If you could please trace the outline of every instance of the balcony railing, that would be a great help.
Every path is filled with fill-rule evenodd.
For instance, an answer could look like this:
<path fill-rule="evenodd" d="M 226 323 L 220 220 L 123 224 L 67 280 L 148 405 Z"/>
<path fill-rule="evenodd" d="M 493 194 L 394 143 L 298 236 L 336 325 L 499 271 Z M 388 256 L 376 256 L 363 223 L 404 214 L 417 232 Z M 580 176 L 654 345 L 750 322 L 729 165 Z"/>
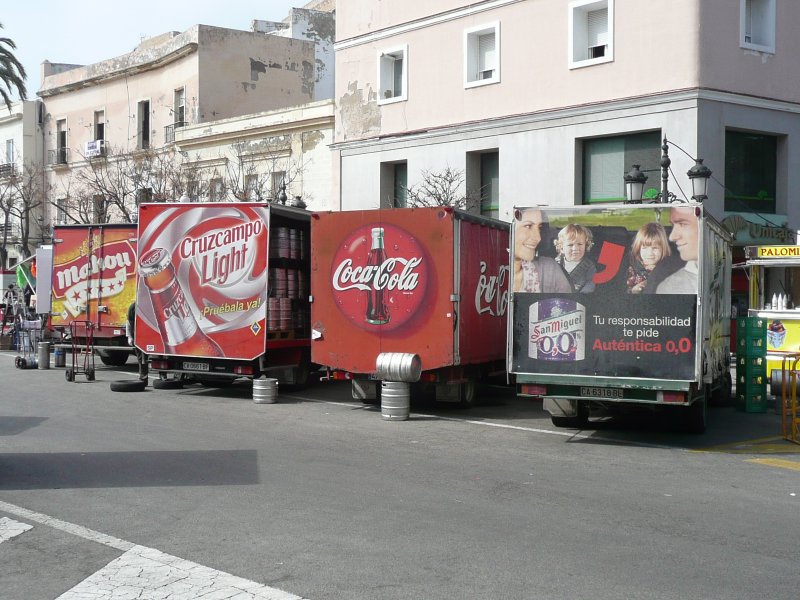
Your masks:
<path fill-rule="evenodd" d="M 53 165 L 65 165 L 69 163 L 70 157 L 70 149 L 65 147 L 49 150 L 48 151 L 48 164 Z"/>
<path fill-rule="evenodd" d="M 175 138 L 175 130 L 184 127 L 188 123 L 181 121 L 168 125 L 164 127 L 164 139 L 165 143 L 173 143 Z"/>
<path fill-rule="evenodd" d="M 15 163 L 7 163 L 5 164 L 0 164 L 0 178 L 13 177 L 16 173 L 16 168 Z"/>

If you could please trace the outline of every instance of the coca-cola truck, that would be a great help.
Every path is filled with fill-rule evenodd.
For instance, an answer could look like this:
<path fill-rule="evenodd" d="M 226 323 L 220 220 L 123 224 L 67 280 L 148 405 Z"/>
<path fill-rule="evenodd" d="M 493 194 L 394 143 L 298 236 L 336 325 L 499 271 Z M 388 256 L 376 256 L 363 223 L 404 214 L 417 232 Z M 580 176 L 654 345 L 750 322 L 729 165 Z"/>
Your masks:
<path fill-rule="evenodd" d="M 91 335 L 93 346 L 104 364 L 118 366 L 126 362 L 132 350 L 127 341 L 125 330 L 128 309 L 136 295 L 136 224 L 63 224 L 54 226 L 54 239 L 52 257 L 51 300 L 51 326 L 71 345 L 85 348 L 87 340 L 87 322 L 91 324 Z"/>
<path fill-rule="evenodd" d="M 731 237 L 699 203 L 664 204 L 555 207 L 517 207 L 513 224 L 511 268 L 512 284 L 507 361 L 522 394 L 543 397 L 543 404 L 557 427 L 584 427 L 595 408 L 619 412 L 642 410 L 672 413 L 691 433 L 705 431 L 707 399 L 730 397 L 732 384 L 730 375 Z"/>
<path fill-rule="evenodd" d="M 475 383 L 485 377 L 505 374 L 504 357 L 508 287 L 508 256 L 509 224 L 477 216 L 447 207 L 429 207 L 314 213 L 311 227 L 312 361 L 327 368 L 331 379 L 351 379 L 354 398 L 368 402 L 379 398 L 380 382 L 401 379 L 435 391 L 437 400 L 471 403 L 475 396 Z"/>
<path fill-rule="evenodd" d="M 135 345 L 149 356 L 150 368 L 163 378 L 189 378 L 209 386 L 223 386 L 240 377 L 257 378 L 266 374 L 284 384 L 302 385 L 307 381 L 310 369 L 309 283 L 309 212 L 280 204 L 249 203 L 157 203 L 140 205 L 138 244 L 139 251 L 135 336 Z"/>

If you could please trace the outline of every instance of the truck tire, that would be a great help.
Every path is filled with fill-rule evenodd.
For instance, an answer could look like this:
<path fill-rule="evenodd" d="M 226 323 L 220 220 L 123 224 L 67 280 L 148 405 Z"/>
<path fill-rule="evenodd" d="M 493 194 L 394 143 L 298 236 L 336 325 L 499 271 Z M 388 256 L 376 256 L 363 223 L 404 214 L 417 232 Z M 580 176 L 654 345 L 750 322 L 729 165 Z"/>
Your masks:
<path fill-rule="evenodd" d="M 577 402 L 577 414 L 574 416 L 555 416 L 551 415 L 551 421 L 554 426 L 561 428 L 583 429 L 587 424 L 589 419 L 589 407 L 587 402 Z"/>
<path fill-rule="evenodd" d="M 98 354 L 103 364 L 107 366 L 122 366 L 126 364 L 131 353 L 130 351 L 118 350 L 98 350 Z"/>
<path fill-rule="evenodd" d="M 231 386 L 234 382 L 234 378 L 230 377 L 197 377 L 194 379 L 204 387 L 211 388 L 226 388 Z"/>
<path fill-rule="evenodd" d="M 697 435 L 705 432 L 707 425 L 707 401 L 704 396 L 691 404 L 688 408 L 682 410 L 686 410 L 684 425 L 684 430 L 688 433 Z"/>
<path fill-rule="evenodd" d="M 152 387 L 155 389 L 163 390 L 174 389 L 183 389 L 183 381 L 180 379 L 162 379 L 158 378 L 153 380 Z"/>
<path fill-rule="evenodd" d="M 459 393 L 460 401 L 459 403 L 462 408 L 468 408 L 474 406 L 477 396 L 477 386 L 475 380 L 470 380 L 459 385 L 460 388 Z"/>
<path fill-rule="evenodd" d="M 122 380 L 110 382 L 110 390 L 117 392 L 140 392 L 145 390 L 147 382 L 143 380 L 135 379 L 133 380 Z"/>

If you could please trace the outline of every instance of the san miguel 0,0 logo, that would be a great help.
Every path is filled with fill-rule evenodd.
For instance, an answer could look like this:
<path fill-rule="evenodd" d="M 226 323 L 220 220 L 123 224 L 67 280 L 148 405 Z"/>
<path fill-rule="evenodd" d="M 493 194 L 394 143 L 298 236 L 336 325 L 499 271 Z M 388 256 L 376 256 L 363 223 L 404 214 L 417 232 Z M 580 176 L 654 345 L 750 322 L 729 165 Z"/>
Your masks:
<path fill-rule="evenodd" d="M 412 235 L 400 227 L 388 224 L 372 224 L 361 227 L 352 233 L 337 252 L 332 265 L 331 281 L 334 295 L 338 307 L 353 323 L 367 329 L 379 326 L 384 330 L 393 330 L 409 322 L 421 306 L 428 287 L 428 266 L 424 249 Z"/>

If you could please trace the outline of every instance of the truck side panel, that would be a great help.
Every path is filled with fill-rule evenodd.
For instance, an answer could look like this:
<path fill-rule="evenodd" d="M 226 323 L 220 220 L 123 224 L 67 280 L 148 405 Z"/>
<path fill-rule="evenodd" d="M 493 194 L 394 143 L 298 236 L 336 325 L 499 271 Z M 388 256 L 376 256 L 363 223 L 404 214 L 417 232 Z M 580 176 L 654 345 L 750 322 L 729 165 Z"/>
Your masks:
<path fill-rule="evenodd" d="M 495 227 L 465 219 L 457 219 L 459 230 L 459 272 L 457 285 L 459 290 L 458 349 L 461 364 L 472 364 L 504 360 L 509 283 L 509 268 L 508 264 L 509 232 L 507 227 Z"/>
<path fill-rule="evenodd" d="M 698 275 L 698 258 L 703 255 L 706 232 L 701 206 L 683 205 L 626 205 L 546 209 L 549 226 L 542 227 L 536 262 L 542 277 L 539 291 L 527 291 L 518 281 L 512 298 L 513 322 L 509 338 L 510 372 L 522 375 L 521 381 L 535 381 L 538 375 L 549 383 L 592 385 L 595 378 L 617 378 L 630 386 L 632 381 L 663 380 L 689 382 L 701 382 L 705 334 L 710 314 L 698 314 L 699 299 L 712 290 L 702 288 L 703 280 Z M 591 284 L 580 291 L 547 289 L 546 276 L 553 269 L 560 269 L 557 251 L 560 232 L 565 244 L 578 237 L 585 243 L 585 272 L 591 272 Z M 516 249 L 526 234 L 522 227 L 525 215 L 537 217 L 541 208 L 517 209 L 514 233 L 515 255 L 510 269 L 520 271 L 525 249 Z M 660 258 L 648 269 L 642 261 L 642 244 L 636 242 L 647 238 L 647 248 L 660 247 Z M 714 308 L 718 320 L 722 309 Z M 713 294 L 723 293 L 718 285 Z"/>
<path fill-rule="evenodd" d="M 454 213 L 438 208 L 359 211 L 316 214 L 312 220 L 312 248 L 311 287 L 314 298 L 312 305 L 312 362 L 354 373 L 374 373 L 377 355 L 385 351 L 420 354 L 423 371 L 451 365 L 454 360 L 454 340 L 455 308 L 453 300 L 454 262 Z M 386 314 L 382 319 L 370 314 L 370 304 L 384 304 Z M 385 255 L 372 251 L 380 237 Z"/>
<path fill-rule="evenodd" d="M 135 298 L 136 290 L 136 225 L 105 225 L 56 226 L 54 233 L 52 280 L 52 327 L 67 329 L 72 321 L 92 321 L 95 325 L 94 337 L 106 337 L 123 336 L 128 308 Z"/>
<path fill-rule="evenodd" d="M 252 360 L 264 354 L 267 336 L 266 322 L 270 210 L 267 204 L 245 203 L 193 204 L 160 203 L 141 205 L 139 217 L 139 240 L 140 264 L 160 249 L 166 250 L 174 276 L 150 280 L 140 274 L 136 316 L 136 346 L 150 355 L 209 357 L 210 347 L 214 358 Z M 190 337 L 203 337 L 211 340 L 196 344 L 184 343 Z M 164 292 L 166 285 L 173 287 Z"/>

